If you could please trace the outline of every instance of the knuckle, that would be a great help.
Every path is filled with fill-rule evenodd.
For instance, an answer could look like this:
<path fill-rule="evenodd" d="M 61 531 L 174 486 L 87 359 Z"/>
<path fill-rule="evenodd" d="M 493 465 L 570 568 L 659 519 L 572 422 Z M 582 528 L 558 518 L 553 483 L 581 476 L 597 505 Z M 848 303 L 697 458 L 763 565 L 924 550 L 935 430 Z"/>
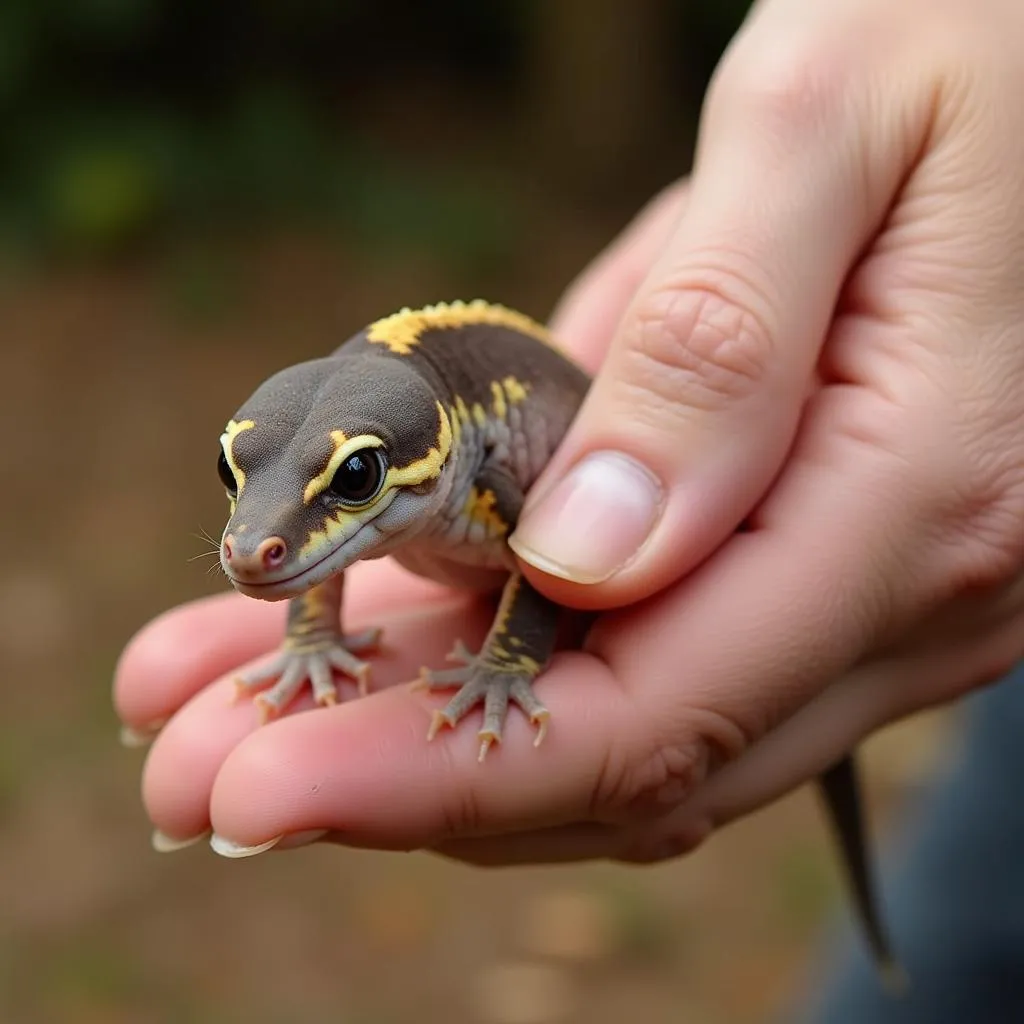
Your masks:
<path fill-rule="evenodd" d="M 708 112 L 721 112 L 752 121 L 784 138 L 809 129 L 823 130 L 839 106 L 846 79 L 843 69 L 848 48 L 844 42 L 830 44 L 820 38 L 807 39 L 794 35 L 785 39 L 777 39 L 774 46 L 746 45 L 746 39 L 731 50 L 720 64 L 708 90 Z"/>
<path fill-rule="evenodd" d="M 639 307 L 624 338 L 629 384 L 667 404 L 714 410 L 758 392 L 772 364 L 775 345 L 765 317 L 752 309 L 760 303 L 737 297 L 742 292 L 753 292 L 750 286 L 730 273 L 703 273 L 703 280 L 654 292 Z"/>
<path fill-rule="evenodd" d="M 684 711 L 675 713 L 662 707 L 651 710 L 637 719 L 632 728 L 625 722 L 616 742 L 609 747 L 594 786 L 591 810 L 597 820 L 658 822 L 681 804 L 714 772 L 737 757 L 750 743 L 749 731 L 722 713 L 703 707 L 688 706 Z"/>
<path fill-rule="evenodd" d="M 607 758 L 595 789 L 594 810 L 600 817 L 610 817 L 614 820 L 663 814 L 683 801 L 707 774 L 709 758 L 706 744 L 696 738 L 691 741 L 674 744 L 664 744 L 640 759 L 634 759 L 611 753 Z"/>

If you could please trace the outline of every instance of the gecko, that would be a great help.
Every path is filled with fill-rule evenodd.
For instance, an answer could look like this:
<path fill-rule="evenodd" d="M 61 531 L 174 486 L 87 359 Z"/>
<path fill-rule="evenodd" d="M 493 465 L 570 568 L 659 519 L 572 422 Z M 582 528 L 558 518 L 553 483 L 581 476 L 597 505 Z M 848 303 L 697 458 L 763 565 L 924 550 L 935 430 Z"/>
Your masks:
<path fill-rule="evenodd" d="M 476 653 L 459 641 L 449 656 L 455 668 L 424 668 L 416 684 L 431 691 L 455 691 L 433 714 L 426 739 L 457 724 L 482 704 L 478 759 L 500 742 L 509 707 L 516 705 L 535 727 L 535 746 L 541 743 L 552 717 L 533 687 L 553 656 L 561 609 L 523 578 L 507 542 L 529 491 L 569 428 L 591 384 L 591 377 L 558 346 L 548 329 L 530 316 L 478 299 L 402 309 L 366 325 L 327 356 L 298 363 L 268 377 L 231 417 L 222 435 L 217 469 L 230 503 L 220 546 L 220 564 L 234 589 L 254 599 L 289 602 L 281 647 L 269 663 L 237 672 L 238 691 L 252 695 L 265 721 L 281 713 L 307 686 L 320 706 L 338 702 L 338 675 L 354 682 L 362 696 L 369 692 L 371 664 L 366 658 L 380 642 L 379 629 L 345 632 L 343 610 L 345 570 L 359 560 L 390 556 L 408 570 L 449 586 L 500 594 L 490 631 Z M 884 982 L 898 991 L 905 976 L 891 949 L 877 905 L 854 755 L 850 753 L 817 777 L 858 915 Z"/>

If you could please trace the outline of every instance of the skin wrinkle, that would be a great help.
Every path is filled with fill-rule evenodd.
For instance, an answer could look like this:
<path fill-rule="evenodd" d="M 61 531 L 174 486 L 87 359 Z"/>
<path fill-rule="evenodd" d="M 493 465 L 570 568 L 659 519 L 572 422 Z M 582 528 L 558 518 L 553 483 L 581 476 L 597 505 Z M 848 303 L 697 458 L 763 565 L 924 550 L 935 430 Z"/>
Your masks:
<path fill-rule="evenodd" d="M 848 109 L 848 79 L 843 67 L 849 62 L 849 48 L 837 42 L 826 50 L 819 36 L 794 24 L 769 47 L 763 47 L 751 31 L 752 21 L 737 36 L 713 75 L 707 92 L 706 105 L 720 111 L 725 125 L 735 130 L 735 121 L 754 126 L 760 134 L 775 141 L 781 164 L 786 163 L 785 156 L 795 151 L 810 154 L 843 132 L 836 132 L 836 119 Z"/>
<path fill-rule="evenodd" d="M 906 220 L 901 231 L 905 245 L 914 249 L 913 262 L 908 264 L 906 250 L 890 246 L 889 252 L 874 267 L 863 268 L 861 282 L 899 282 L 902 274 L 903 285 L 898 293 L 899 305 L 890 311 L 892 318 L 912 328 L 911 338 L 921 338 L 920 326 L 924 326 L 928 334 L 936 334 L 958 318 L 953 314 L 937 320 L 934 307 L 936 300 L 949 310 L 948 285 L 939 284 L 942 276 L 948 281 L 951 269 L 960 268 L 953 276 L 959 283 L 955 293 L 959 299 L 970 299 L 986 308 L 984 297 L 992 291 L 991 275 L 978 274 L 978 268 L 992 263 L 1006 265 L 1004 261 L 979 256 L 979 252 L 949 245 L 942 247 L 939 239 L 950 235 L 949 220 L 958 218 L 978 221 L 980 213 L 965 213 L 955 205 L 950 209 L 950 196 L 924 192 L 915 199 L 918 221 Z M 972 452 L 978 452 L 979 444 L 971 441 L 972 429 L 968 427 L 960 433 L 960 444 L 945 446 L 944 459 L 935 466 L 935 481 L 952 478 L 957 481 L 960 495 L 951 495 L 953 511 L 948 517 L 960 542 L 959 561 L 964 561 L 963 538 L 971 529 L 956 529 L 958 518 L 974 519 L 979 509 L 982 522 L 989 520 L 988 509 L 991 503 L 999 503 L 999 485 L 994 487 L 978 472 Z M 1000 346 L 979 346 L 973 343 L 959 362 L 961 370 L 949 406 L 957 409 L 956 421 L 964 423 L 964 406 L 977 403 L 983 409 L 999 406 L 987 396 L 976 398 L 978 374 L 971 371 L 977 352 L 1000 351 Z M 962 571 L 967 577 L 999 574 L 1001 568 L 985 569 L 970 565 L 969 555 L 968 564 Z M 985 233 L 982 252 L 992 253 L 999 250 L 998 233 Z M 949 453 L 958 449 L 964 453 L 960 458 L 962 464 L 958 473 L 950 473 Z M 977 321 L 977 311 L 973 310 L 960 316 L 965 336 L 970 333 L 969 323 Z M 996 367 L 985 372 L 989 378 L 1008 384 L 1013 379 L 1001 375 Z M 943 363 L 934 358 L 933 375 L 940 381 L 943 373 Z M 982 559 L 1008 570 L 1007 559 L 987 558 Z M 939 242 L 941 257 L 930 255 L 927 246 Z M 923 216 L 932 207 L 936 208 L 935 218 L 928 222 Z M 910 309 L 920 308 L 923 313 L 907 312 L 908 301 L 912 302 Z M 989 320 L 998 315 L 998 310 L 989 313 Z M 945 224 L 941 234 L 935 224 Z M 992 431 L 985 431 L 990 445 Z M 962 511 L 958 517 L 956 510 L 957 503 Z M 1010 237 L 1012 247 L 1017 237 Z M 976 549 L 985 545 L 969 545 Z M 923 318 L 923 325 L 914 323 Z M 997 529 L 994 538 L 998 547 Z M 946 184 L 947 192 L 954 186 Z"/>
<path fill-rule="evenodd" d="M 701 289 L 675 290 L 674 286 L 667 293 L 648 296 L 637 313 L 632 331 L 626 336 L 623 357 L 632 361 L 627 377 L 632 387 L 642 386 L 659 399 L 667 411 L 714 410 L 727 403 L 759 393 L 767 367 L 771 365 L 773 343 L 762 322 L 756 316 L 729 300 L 726 293 L 704 285 Z"/>

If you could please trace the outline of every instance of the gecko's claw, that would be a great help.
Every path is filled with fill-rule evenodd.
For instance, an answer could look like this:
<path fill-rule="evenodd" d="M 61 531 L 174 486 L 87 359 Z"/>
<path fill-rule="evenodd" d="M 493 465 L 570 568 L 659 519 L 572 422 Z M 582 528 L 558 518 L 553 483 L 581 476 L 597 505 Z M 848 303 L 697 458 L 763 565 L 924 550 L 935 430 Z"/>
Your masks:
<path fill-rule="evenodd" d="M 536 726 L 536 733 L 533 745 L 535 748 L 540 746 L 546 736 L 551 718 L 551 714 L 546 708 L 542 708 L 530 715 L 530 722 Z"/>
<path fill-rule="evenodd" d="M 478 735 L 480 742 L 480 746 L 478 756 L 478 762 L 483 763 L 489 751 L 494 744 L 501 742 L 501 737 L 499 733 L 489 729 L 481 729 Z"/>
<path fill-rule="evenodd" d="M 466 666 L 474 664 L 477 656 L 472 653 L 461 639 L 456 639 L 452 649 L 446 656 L 446 660 L 455 663 Z"/>
<path fill-rule="evenodd" d="M 454 723 L 440 710 L 435 710 L 432 715 L 427 737 L 428 742 L 433 740 L 442 729 L 454 727 Z"/>

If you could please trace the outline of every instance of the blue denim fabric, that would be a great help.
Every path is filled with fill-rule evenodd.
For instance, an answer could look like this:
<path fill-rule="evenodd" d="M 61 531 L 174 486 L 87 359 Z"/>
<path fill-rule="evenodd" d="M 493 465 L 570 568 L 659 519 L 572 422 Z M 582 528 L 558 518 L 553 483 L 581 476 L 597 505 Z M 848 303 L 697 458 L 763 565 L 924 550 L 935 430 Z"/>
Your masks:
<path fill-rule="evenodd" d="M 906 850 L 882 875 L 886 915 L 898 955 L 908 970 L 912 989 L 899 1000 L 884 995 L 858 935 L 848 930 L 841 936 L 835 970 L 813 1008 L 790 1018 L 808 1024 L 1024 1024 L 1024 664 L 1000 682 L 968 699 L 967 743 L 963 758 L 923 805 Z"/>

